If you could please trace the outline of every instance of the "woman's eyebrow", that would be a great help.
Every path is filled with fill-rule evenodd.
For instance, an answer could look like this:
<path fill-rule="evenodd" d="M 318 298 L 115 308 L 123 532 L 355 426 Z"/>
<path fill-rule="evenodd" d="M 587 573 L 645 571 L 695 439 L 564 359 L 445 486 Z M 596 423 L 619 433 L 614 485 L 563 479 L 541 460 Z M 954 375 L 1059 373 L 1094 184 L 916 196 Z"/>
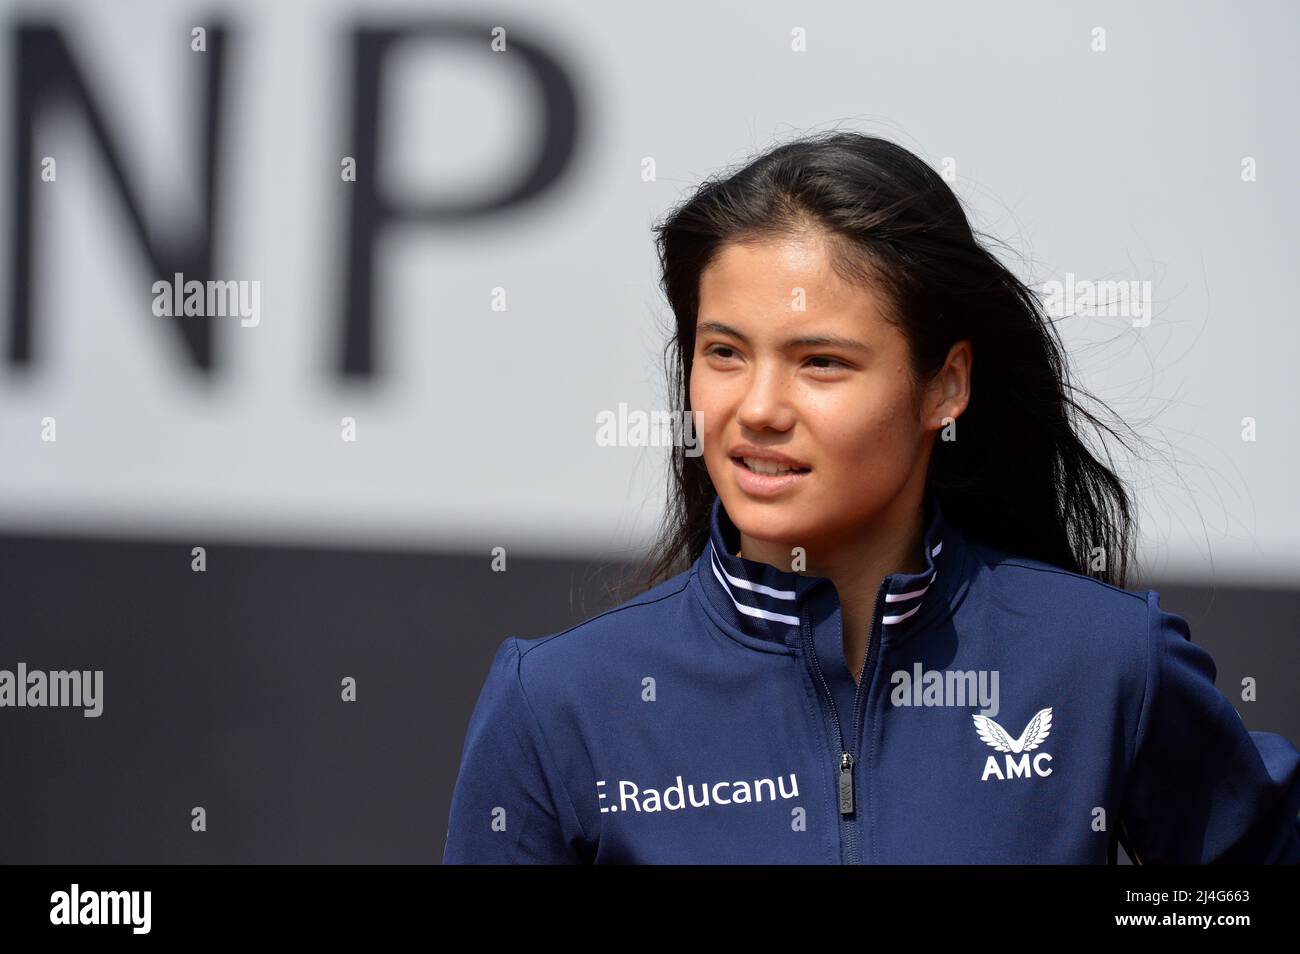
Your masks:
<path fill-rule="evenodd" d="M 785 341 L 785 348 L 812 346 L 823 346 L 838 347 L 865 352 L 873 350 L 865 343 L 847 337 L 825 334 L 816 334 L 812 335 L 802 335 Z M 708 320 L 699 323 L 696 330 L 697 336 L 711 332 L 732 336 L 746 344 L 750 344 L 749 338 L 737 329 L 720 321 Z"/>

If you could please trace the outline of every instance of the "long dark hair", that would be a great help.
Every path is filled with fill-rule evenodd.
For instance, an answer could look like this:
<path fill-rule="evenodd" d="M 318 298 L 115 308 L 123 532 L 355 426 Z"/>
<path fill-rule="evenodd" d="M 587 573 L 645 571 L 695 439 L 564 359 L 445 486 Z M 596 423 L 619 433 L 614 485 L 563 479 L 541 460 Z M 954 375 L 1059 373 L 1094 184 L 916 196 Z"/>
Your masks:
<path fill-rule="evenodd" d="M 664 352 L 672 410 L 688 412 L 700 275 L 726 242 L 765 240 L 814 230 L 828 236 L 836 274 L 879 292 L 887 303 L 887 319 L 898 326 L 908 342 L 914 383 L 927 380 L 939 370 L 952 343 L 970 340 L 973 356 L 970 402 L 956 423 L 957 440 L 935 439 L 925 491 L 936 494 L 948 519 L 975 541 L 1126 587 L 1134 558 L 1132 502 L 1117 474 L 1092 453 L 1080 437 L 1081 422 L 1124 441 L 1075 398 L 1089 396 L 1072 385 L 1060 335 L 1034 293 L 977 240 L 958 199 L 943 178 L 910 151 L 883 138 L 837 131 L 806 136 L 772 149 L 737 170 L 708 179 L 654 227 L 664 290 L 677 326 Z M 665 523 L 657 543 L 615 596 L 649 588 L 688 568 L 707 545 L 709 508 L 715 493 L 702 456 L 687 456 L 680 442 L 671 450 Z M 1105 566 L 1092 568 L 1090 553 L 1102 546 Z"/>

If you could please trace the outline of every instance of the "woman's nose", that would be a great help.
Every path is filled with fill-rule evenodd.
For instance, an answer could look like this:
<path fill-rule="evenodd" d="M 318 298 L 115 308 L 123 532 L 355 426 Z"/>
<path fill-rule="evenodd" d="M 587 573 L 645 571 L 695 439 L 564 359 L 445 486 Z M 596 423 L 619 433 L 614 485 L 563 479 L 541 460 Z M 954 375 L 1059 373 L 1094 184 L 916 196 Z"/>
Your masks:
<path fill-rule="evenodd" d="M 750 379 L 738 412 L 739 424 L 755 430 L 773 429 L 780 430 L 788 429 L 793 420 L 793 410 L 790 404 L 788 384 L 776 368 L 757 370 Z"/>

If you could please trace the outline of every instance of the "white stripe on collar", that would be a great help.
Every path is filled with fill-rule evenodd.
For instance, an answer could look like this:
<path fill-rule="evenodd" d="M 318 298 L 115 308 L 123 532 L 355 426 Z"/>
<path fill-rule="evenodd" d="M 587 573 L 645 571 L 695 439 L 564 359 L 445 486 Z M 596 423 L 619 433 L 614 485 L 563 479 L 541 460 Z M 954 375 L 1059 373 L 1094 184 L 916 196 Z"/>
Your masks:
<path fill-rule="evenodd" d="M 791 602 L 796 599 L 796 592 L 792 590 L 783 590 L 756 583 L 730 574 L 722 564 L 714 544 L 710 540 L 711 564 L 714 573 L 739 612 L 749 616 L 798 626 L 801 620 L 796 616 L 765 610 L 738 602 L 733 587 Z M 937 566 L 923 587 L 904 593 L 886 593 L 885 602 L 899 602 L 922 597 L 929 590 L 937 575 Z M 883 616 L 881 620 L 882 625 L 892 625 L 907 619 L 921 609 L 923 600 L 911 609 L 900 614 Z M 932 558 L 942 551 L 942 539 L 930 551 Z"/>
<path fill-rule="evenodd" d="M 737 610 L 743 614 L 772 621 L 798 625 L 800 621 L 799 617 L 762 610 L 736 601 L 735 595 L 725 580 L 731 580 L 748 589 L 760 591 L 785 599 L 794 599 L 794 592 L 777 590 L 734 577 L 719 568 L 715 550 L 711 563 L 714 573 L 730 597 Z"/>

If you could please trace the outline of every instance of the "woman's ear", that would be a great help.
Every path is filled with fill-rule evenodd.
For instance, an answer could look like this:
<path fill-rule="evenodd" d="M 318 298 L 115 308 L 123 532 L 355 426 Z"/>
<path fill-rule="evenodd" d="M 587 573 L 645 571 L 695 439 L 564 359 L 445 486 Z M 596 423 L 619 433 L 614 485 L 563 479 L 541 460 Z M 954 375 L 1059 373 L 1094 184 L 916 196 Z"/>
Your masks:
<path fill-rule="evenodd" d="M 927 391 L 926 422 L 929 427 L 942 429 L 945 419 L 950 417 L 955 420 L 964 412 L 969 403 L 973 357 L 973 351 L 970 341 L 964 339 L 953 344 L 942 367 L 932 380 Z"/>

